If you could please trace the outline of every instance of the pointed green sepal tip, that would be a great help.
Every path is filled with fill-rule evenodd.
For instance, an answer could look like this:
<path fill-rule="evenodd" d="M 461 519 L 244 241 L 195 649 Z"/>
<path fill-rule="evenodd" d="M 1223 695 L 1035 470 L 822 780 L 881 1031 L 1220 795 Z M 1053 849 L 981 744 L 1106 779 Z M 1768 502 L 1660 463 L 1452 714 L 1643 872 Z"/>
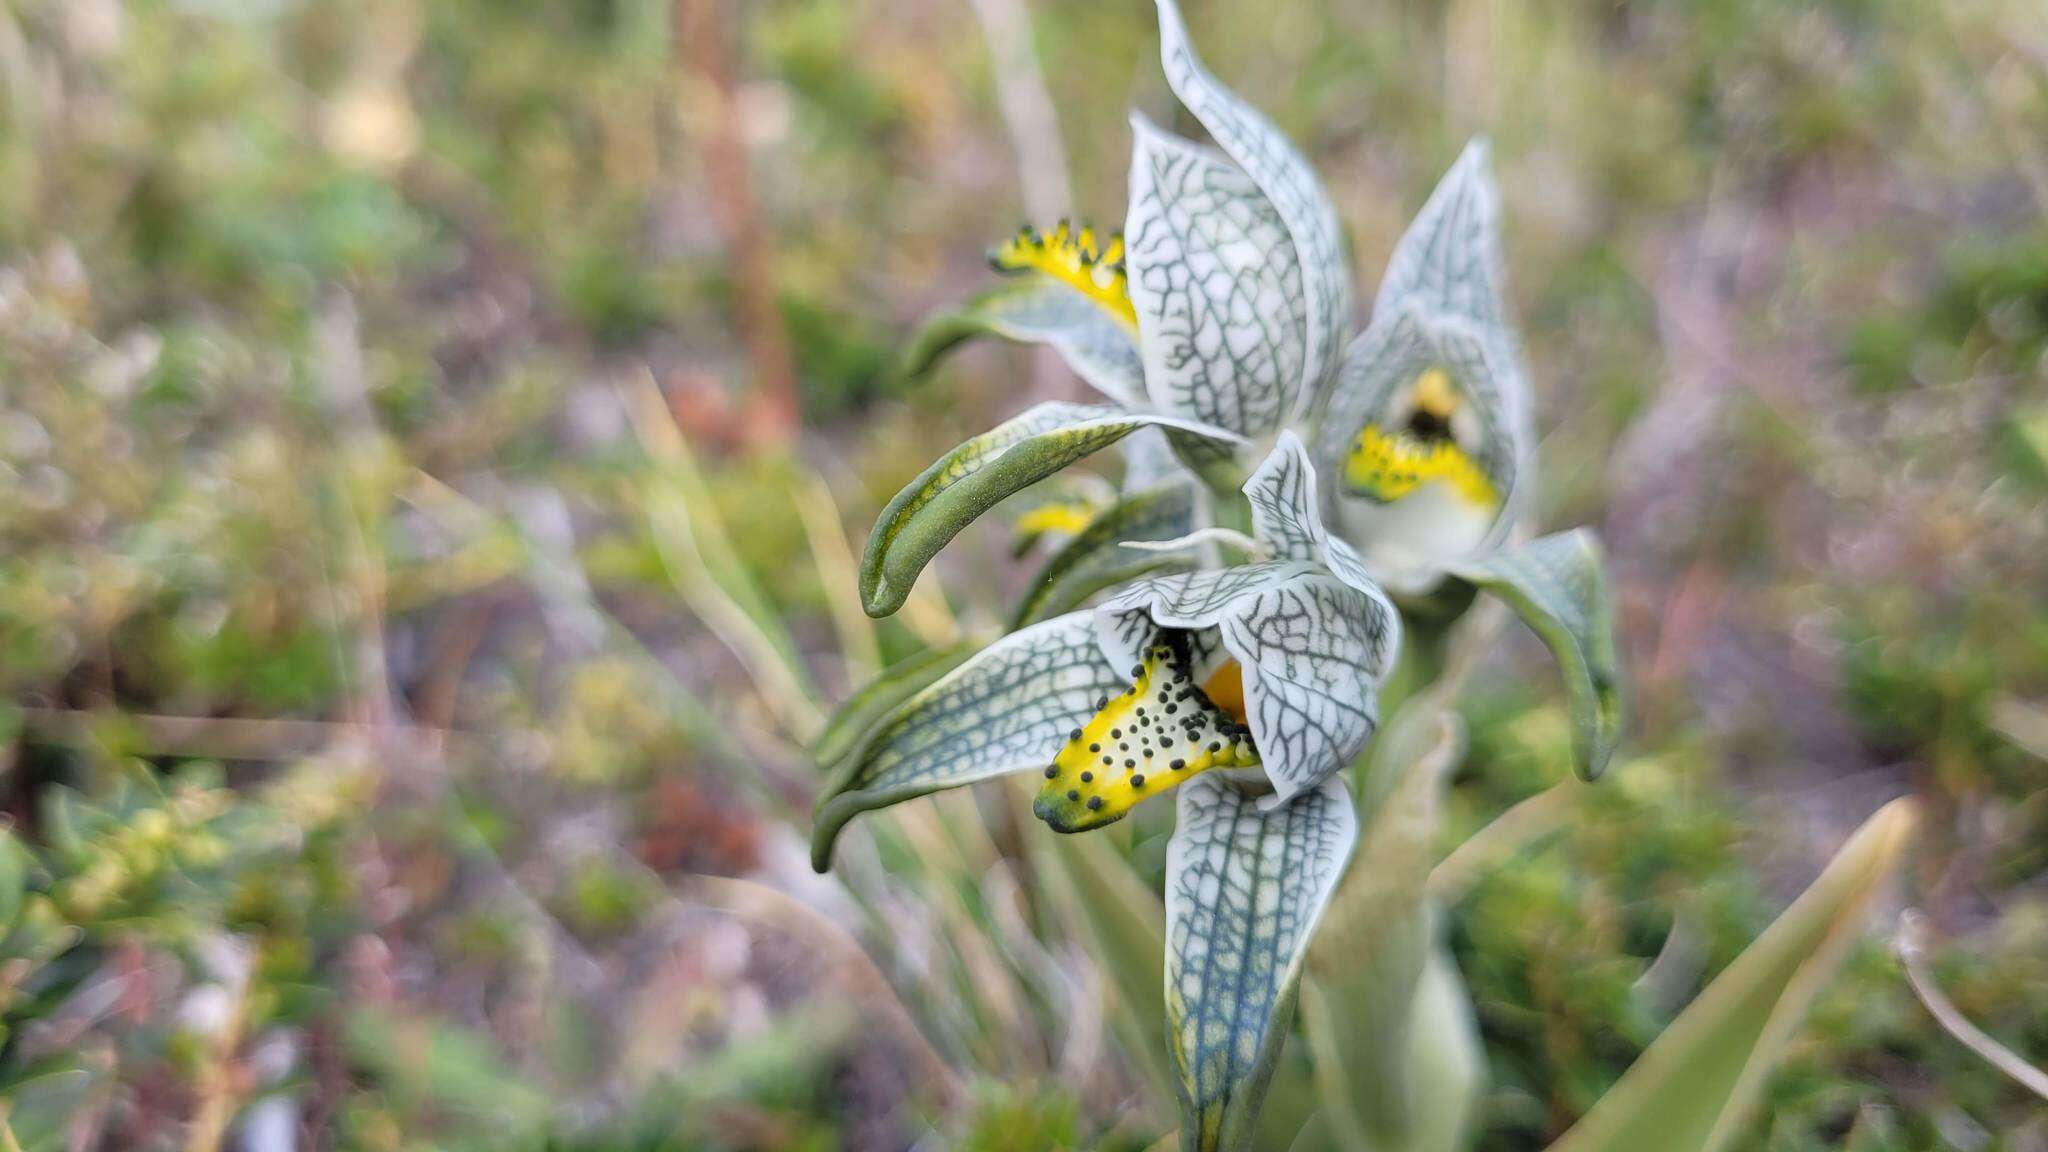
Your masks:
<path fill-rule="evenodd" d="M 1565 679 L 1572 724 L 1574 771 L 1590 782 L 1603 775 L 1619 742 L 1625 722 L 1626 710 L 1616 637 L 1615 610 L 1602 550 L 1591 530 L 1575 529 L 1453 567 L 1458 577 L 1506 602 L 1551 650 Z"/>

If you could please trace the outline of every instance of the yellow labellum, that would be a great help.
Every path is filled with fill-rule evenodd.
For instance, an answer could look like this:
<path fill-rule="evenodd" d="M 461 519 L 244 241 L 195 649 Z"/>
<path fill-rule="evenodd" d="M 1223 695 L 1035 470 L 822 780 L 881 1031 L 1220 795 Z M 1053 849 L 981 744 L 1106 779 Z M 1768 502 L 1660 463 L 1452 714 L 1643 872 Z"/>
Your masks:
<path fill-rule="evenodd" d="M 1463 401 L 1446 371 L 1432 366 L 1415 378 L 1412 408 L 1405 428 L 1391 432 L 1376 424 L 1367 424 L 1361 431 L 1345 463 L 1344 478 L 1350 490 L 1385 503 L 1400 499 L 1429 483 L 1443 481 L 1468 502 L 1489 510 L 1498 506 L 1500 496 L 1481 465 L 1455 441 L 1451 423 Z"/>
<path fill-rule="evenodd" d="M 1048 768 L 1033 811 L 1058 832 L 1079 832 L 1116 822 L 1137 804 L 1211 768 L 1255 767 L 1260 760 L 1241 712 L 1227 711 L 1193 680 L 1185 634 L 1169 633 L 1147 649 L 1129 692 L 1100 701 L 1096 715 L 1074 732 Z M 1241 677 L 1233 660 L 1207 682 L 1242 705 Z"/>
<path fill-rule="evenodd" d="M 1450 440 L 1428 441 L 1405 432 L 1390 434 L 1375 424 L 1368 424 L 1361 432 L 1345 463 L 1344 476 L 1348 488 L 1374 499 L 1389 502 L 1403 498 L 1428 483 L 1444 480 L 1466 501 L 1485 508 L 1497 507 L 1499 500 L 1495 487 L 1474 459 Z"/>
<path fill-rule="evenodd" d="M 1042 233 L 1026 224 L 1013 239 L 989 252 L 991 264 L 999 271 L 1010 273 L 1036 271 L 1059 281 L 1098 305 L 1129 329 L 1136 331 L 1136 314 L 1129 297 L 1124 261 L 1125 250 L 1121 232 L 1112 234 L 1106 243 L 1099 246 L 1096 231 L 1087 225 L 1076 229 L 1063 219 L 1051 233 Z"/>
<path fill-rule="evenodd" d="M 1096 506 L 1083 500 L 1045 503 L 1019 516 L 1014 529 L 1021 536 L 1034 536 L 1047 533 L 1079 534 L 1094 520 L 1098 510 Z"/>

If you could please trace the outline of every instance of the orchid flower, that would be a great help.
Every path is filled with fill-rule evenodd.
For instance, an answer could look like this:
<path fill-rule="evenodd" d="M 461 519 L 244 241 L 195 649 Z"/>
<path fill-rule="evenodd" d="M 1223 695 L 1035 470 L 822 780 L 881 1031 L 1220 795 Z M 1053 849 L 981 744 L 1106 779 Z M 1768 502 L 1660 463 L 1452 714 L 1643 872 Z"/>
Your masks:
<path fill-rule="evenodd" d="M 1575 715 L 1589 715 L 1578 768 L 1589 777 L 1604 764 L 1617 717 L 1605 586 L 1589 536 L 1567 533 L 1513 552 L 1502 548 L 1528 486 L 1526 389 L 1500 293 L 1497 209 L 1482 144 L 1469 148 L 1397 249 L 1370 328 L 1350 341 L 1351 286 L 1332 203 L 1304 159 L 1268 120 L 1217 81 L 1197 59 L 1174 0 L 1158 0 L 1162 61 L 1169 85 L 1216 146 L 1175 138 L 1136 116 L 1125 229 L 1111 237 L 1071 224 L 1022 231 L 990 257 L 1013 281 L 926 326 L 908 356 L 916 372 L 975 334 L 1051 345 L 1108 403 L 1042 403 L 940 458 L 893 499 L 875 526 L 860 570 L 862 602 L 872 616 L 894 613 L 927 563 L 958 531 L 1002 500 L 1135 433 L 1166 441 L 1182 468 L 1141 468 L 1109 509 L 1073 524 L 1005 636 L 974 653 L 933 653 L 885 674 L 841 707 L 816 750 L 828 774 L 814 824 L 813 863 L 823 871 L 847 822 L 872 809 L 1010 773 L 1041 772 L 1034 813 L 1062 833 L 1099 829 L 1167 790 L 1178 794 L 1166 883 L 1166 1001 L 1188 1147 L 1238 1145 L 1273 1070 L 1309 939 L 1352 854 L 1358 816 L 1341 778 L 1379 726 L 1379 692 L 1401 644 L 1403 612 L 1382 586 L 1416 597 L 1449 580 L 1500 593 L 1550 644 L 1573 679 Z"/>

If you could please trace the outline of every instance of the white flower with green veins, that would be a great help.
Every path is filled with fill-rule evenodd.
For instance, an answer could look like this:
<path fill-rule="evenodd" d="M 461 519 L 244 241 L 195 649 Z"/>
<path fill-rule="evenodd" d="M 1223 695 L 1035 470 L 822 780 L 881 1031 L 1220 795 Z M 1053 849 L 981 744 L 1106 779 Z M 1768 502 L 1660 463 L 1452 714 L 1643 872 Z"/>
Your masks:
<path fill-rule="evenodd" d="M 1003 638 L 969 656 L 940 654 L 888 673 L 849 702 L 819 745 L 829 776 L 817 813 L 812 855 L 822 871 L 845 824 L 865 811 L 1012 772 L 1042 772 L 1034 812 L 1061 832 L 1099 828 L 1159 793 L 1177 789 L 1179 818 L 1168 856 L 1166 998 L 1188 1148 L 1243 1147 L 1276 1059 L 1308 939 L 1350 856 L 1358 820 L 1340 779 L 1378 727 L 1378 692 L 1396 657 L 1403 616 L 1381 587 L 1420 597 L 1448 580 L 1498 593 L 1552 646 L 1571 686 L 1579 773 L 1598 775 L 1620 726 L 1611 615 L 1597 545 L 1582 531 L 1503 548 L 1529 485 L 1530 434 L 1524 377 L 1500 292 L 1498 206 L 1482 143 L 1467 150 L 1396 249 L 1366 332 L 1350 341 L 1350 288 L 1335 209 L 1306 162 L 1270 122 L 1213 78 L 1195 55 L 1174 0 L 1158 0 L 1164 72 L 1215 146 L 1178 139 L 1136 117 L 1125 230 L 1107 238 L 1084 226 L 1022 231 L 990 257 L 1011 282 L 925 327 L 908 354 L 914 372 L 980 333 L 1053 346 L 1108 404 L 1045 403 L 952 450 L 896 496 L 873 529 L 861 568 L 861 600 L 872 615 L 893 614 L 938 549 L 994 504 L 1137 432 L 1167 441 L 1184 469 L 1153 470 L 1092 519 L 1073 523 Z"/>

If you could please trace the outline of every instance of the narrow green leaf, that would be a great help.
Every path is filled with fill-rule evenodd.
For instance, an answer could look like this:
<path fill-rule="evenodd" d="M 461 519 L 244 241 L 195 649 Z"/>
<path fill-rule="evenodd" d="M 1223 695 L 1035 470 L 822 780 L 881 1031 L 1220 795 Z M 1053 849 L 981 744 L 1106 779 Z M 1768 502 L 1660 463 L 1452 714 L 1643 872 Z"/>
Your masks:
<path fill-rule="evenodd" d="M 1611 596 L 1600 545 L 1590 530 L 1578 529 L 1538 539 L 1518 548 L 1454 567 L 1456 575 L 1507 602 L 1552 650 L 1565 680 L 1572 718 L 1575 769 L 1582 778 L 1593 781 L 1603 773 L 1618 743 L 1625 716 Z"/>
<path fill-rule="evenodd" d="M 1791 1039 L 1812 1000 L 1839 965 L 1862 926 L 1863 915 L 1909 842 L 1917 814 L 1913 802 L 1902 798 L 1887 805 L 1872 816 L 1837 854 L 1817 880 L 1665 1030 L 1619 1082 L 1552 1147 L 1552 1152 L 1706 1152 L 1725 1147 L 1749 1115 L 1769 1071 Z"/>
<path fill-rule="evenodd" d="M 1181 1147 L 1199 1152 L 1250 1147 L 1262 1099 L 1282 1051 L 1306 949 L 1355 844 L 1358 827 L 1349 795 L 1337 779 L 1270 810 L 1229 781 L 1205 774 L 1179 788 L 1178 825 L 1169 845 L 1166 878 L 1166 1006 L 1182 1112 Z"/>
<path fill-rule="evenodd" d="M 854 692 L 831 715 L 813 745 L 814 760 L 828 775 L 827 791 L 834 790 L 841 762 L 867 732 L 897 706 L 959 665 L 974 651 L 970 646 L 959 644 L 929 649 L 889 666 Z"/>
<path fill-rule="evenodd" d="M 1360 855 L 1339 888 L 1311 951 L 1302 996 L 1303 1029 L 1314 1056 L 1325 1121 L 1336 1146 L 1356 1152 L 1412 1148 L 1424 1097 L 1437 1089 L 1419 1078 L 1411 1057 L 1419 985 L 1432 944 L 1432 918 L 1426 891 L 1444 781 L 1462 756 L 1462 735 L 1455 718 L 1431 692 L 1415 697 L 1396 715 L 1374 747 L 1366 788 L 1368 817 Z"/>
<path fill-rule="evenodd" d="M 1121 547 L 1123 541 L 1157 541 L 1174 539 L 1194 530 L 1195 490 L 1190 483 L 1169 483 L 1129 496 L 1101 514 L 1047 560 L 1016 609 L 1010 626 L 1014 629 L 1076 609 L 1095 593 L 1145 576 L 1191 566 L 1191 557 Z"/>
<path fill-rule="evenodd" d="M 1109 980 L 1117 1032 L 1162 1098 L 1173 1093 L 1173 1077 L 1159 1039 L 1166 1034 L 1166 1013 L 1162 977 L 1165 947 L 1165 912 L 1160 898 L 1146 887 L 1119 853 L 1109 833 L 1069 836 L 1029 836 L 1033 864 L 1055 885 L 1054 906 L 1092 942 L 1090 954 Z"/>
<path fill-rule="evenodd" d="M 856 815 L 918 796 L 1048 764 L 1072 728 L 1092 713 L 1099 697 L 1124 690 L 1129 680 L 1106 661 L 1095 638 L 1092 614 L 1084 612 L 1059 617 L 1006 636 L 897 705 L 846 752 L 831 787 L 821 795 L 813 826 L 813 867 L 826 872 L 838 832 Z"/>
<path fill-rule="evenodd" d="M 930 318 L 913 336 L 903 358 L 903 373 L 911 378 L 922 375 L 963 342 L 984 334 L 1022 343 L 1045 344 L 1055 348 L 1076 374 L 1106 396 L 1125 407 L 1141 407 L 1145 394 L 1142 367 L 1132 332 L 1079 293 L 1047 277 L 1033 275 L 977 296 L 959 309 Z"/>
<path fill-rule="evenodd" d="M 0 827 L 0 938 L 5 938 L 19 913 L 26 884 L 29 863 L 26 851 L 11 829 Z"/>
<path fill-rule="evenodd" d="M 935 554 L 967 525 L 1003 499 L 1146 426 L 1162 425 L 1229 440 L 1234 434 L 1184 419 L 1124 411 L 1113 407 L 1054 402 L 1042 404 L 955 448 L 928 468 L 889 503 L 871 533 L 861 566 L 861 593 L 864 609 L 872 616 L 886 616 L 901 608 L 918 574 Z"/>

